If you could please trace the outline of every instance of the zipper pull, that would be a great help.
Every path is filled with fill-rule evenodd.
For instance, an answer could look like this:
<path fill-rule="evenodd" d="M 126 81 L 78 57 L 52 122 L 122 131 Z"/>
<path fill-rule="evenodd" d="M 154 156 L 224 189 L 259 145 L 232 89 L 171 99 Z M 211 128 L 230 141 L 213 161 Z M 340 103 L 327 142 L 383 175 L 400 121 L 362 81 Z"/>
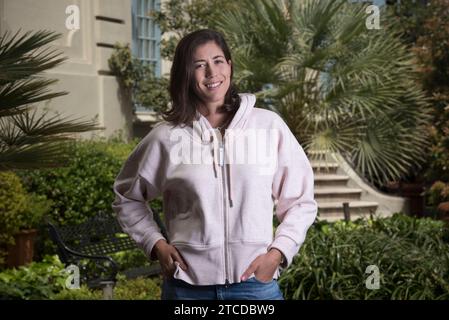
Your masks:
<path fill-rule="evenodd" d="M 224 148 L 225 147 L 221 146 L 219 148 L 219 164 L 220 166 L 224 166 Z"/>

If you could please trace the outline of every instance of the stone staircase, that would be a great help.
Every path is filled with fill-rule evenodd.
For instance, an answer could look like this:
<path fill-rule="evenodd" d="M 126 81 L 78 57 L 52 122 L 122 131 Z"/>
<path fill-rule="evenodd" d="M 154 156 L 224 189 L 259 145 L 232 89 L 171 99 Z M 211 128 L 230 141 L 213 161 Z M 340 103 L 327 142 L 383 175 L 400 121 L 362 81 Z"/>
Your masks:
<path fill-rule="evenodd" d="M 334 221 L 344 219 L 343 203 L 348 202 L 351 220 L 372 215 L 383 216 L 388 216 L 398 211 L 402 211 L 406 210 L 406 200 L 402 198 L 394 197 L 380 193 L 364 182 L 346 162 L 343 158 L 335 154 L 326 154 L 320 151 L 311 151 L 309 157 L 314 172 L 315 188 L 315 199 L 318 204 L 318 211 L 320 220 Z"/>

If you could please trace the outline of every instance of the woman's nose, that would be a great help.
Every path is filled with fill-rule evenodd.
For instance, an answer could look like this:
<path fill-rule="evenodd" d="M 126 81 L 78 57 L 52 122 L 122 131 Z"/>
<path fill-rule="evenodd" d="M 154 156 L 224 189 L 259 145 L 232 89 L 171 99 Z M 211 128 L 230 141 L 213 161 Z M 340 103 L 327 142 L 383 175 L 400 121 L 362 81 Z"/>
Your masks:
<path fill-rule="evenodd" d="M 206 71 L 206 77 L 211 78 L 214 76 L 215 76 L 216 70 L 213 64 L 207 64 Z"/>

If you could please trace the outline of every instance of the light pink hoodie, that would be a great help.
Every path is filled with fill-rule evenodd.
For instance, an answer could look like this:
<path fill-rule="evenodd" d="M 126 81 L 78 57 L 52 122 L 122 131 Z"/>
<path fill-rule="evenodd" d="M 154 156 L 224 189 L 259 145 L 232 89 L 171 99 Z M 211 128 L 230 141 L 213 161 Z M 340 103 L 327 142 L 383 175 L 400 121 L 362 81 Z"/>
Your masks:
<path fill-rule="evenodd" d="M 114 184 L 116 197 L 113 208 L 124 231 L 129 234 L 150 258 L 153 247 L 158 240 L 164 239 L 146 202 L 162 195 L 168 237 L 167 241 L 178 249 L 188 266 L 186 272 L 177 266 L 174 277 L 196 285 L 209 285 L 241 282 L 240 278 L 253 260 L 271 248 L 277 248 L 285 255 L 288 266 L 303 243 L 308 229 L 316 218 L 317 206 L 314 196 L 314 182 L 312 168 L 302 148 L 283 120 L 274 112 L 254 107 L 256 96 L 242 93 L 240 106 L 222 139 L 199 112 L 193 126 L 174 126 L 166 122 L 159 123 L 139 144 L 125 163 Z M 276 203 L 275 213 L 281 223 L 273 236 L 273 210 Z M 279 276 L 279 269 L 273 277 Z"/>

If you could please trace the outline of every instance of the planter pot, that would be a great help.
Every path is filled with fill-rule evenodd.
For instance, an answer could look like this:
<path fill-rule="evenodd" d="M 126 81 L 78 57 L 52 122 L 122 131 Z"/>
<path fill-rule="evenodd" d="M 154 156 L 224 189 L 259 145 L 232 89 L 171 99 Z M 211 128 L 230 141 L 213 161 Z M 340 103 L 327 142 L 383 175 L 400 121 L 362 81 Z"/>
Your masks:
<path fill-rule="evenodd" d="M 385 184 L 384 188 L 388 194 L 395 195 L 407 198 L 409 203 L 409 207 L 408 214 L 412 216 L 419 217 L 424 217 L 426 212 L 425 205 L 425 186 L 423 182 L 408 182 L 396 181 L 392 181 Z"/>
<path fill-rule="evenodd" d="M 37 229 L 32 229 L 28 230 L 23 230 L 18 232 L 14 237 L 15 241 L 15 245 L 8 245 L 7 266 L 11 268 L 16 267 L 27 264 L 33 261 L 34 249 L 34 243 L 37 233 Z"/>
<path fill-rule="evenodd" d="M 401 182 L 399 187 L 400 189 L 400 195 L 409 199 L 410 208 L 409 213 L 411 216 L 422 217 L 424 216 L 425 204 L 425 199 L 424 194 L 425 188 L 424 183 L 420 182 L 412 183 L 405 183 Z"/>
<path fill-rule="evenodd" d="M 439 214 L 439 218 L 447 223 L 449 223 L 449 201 L 447 202 L 443 202 L 438 205 L 437 210 Z"/>

